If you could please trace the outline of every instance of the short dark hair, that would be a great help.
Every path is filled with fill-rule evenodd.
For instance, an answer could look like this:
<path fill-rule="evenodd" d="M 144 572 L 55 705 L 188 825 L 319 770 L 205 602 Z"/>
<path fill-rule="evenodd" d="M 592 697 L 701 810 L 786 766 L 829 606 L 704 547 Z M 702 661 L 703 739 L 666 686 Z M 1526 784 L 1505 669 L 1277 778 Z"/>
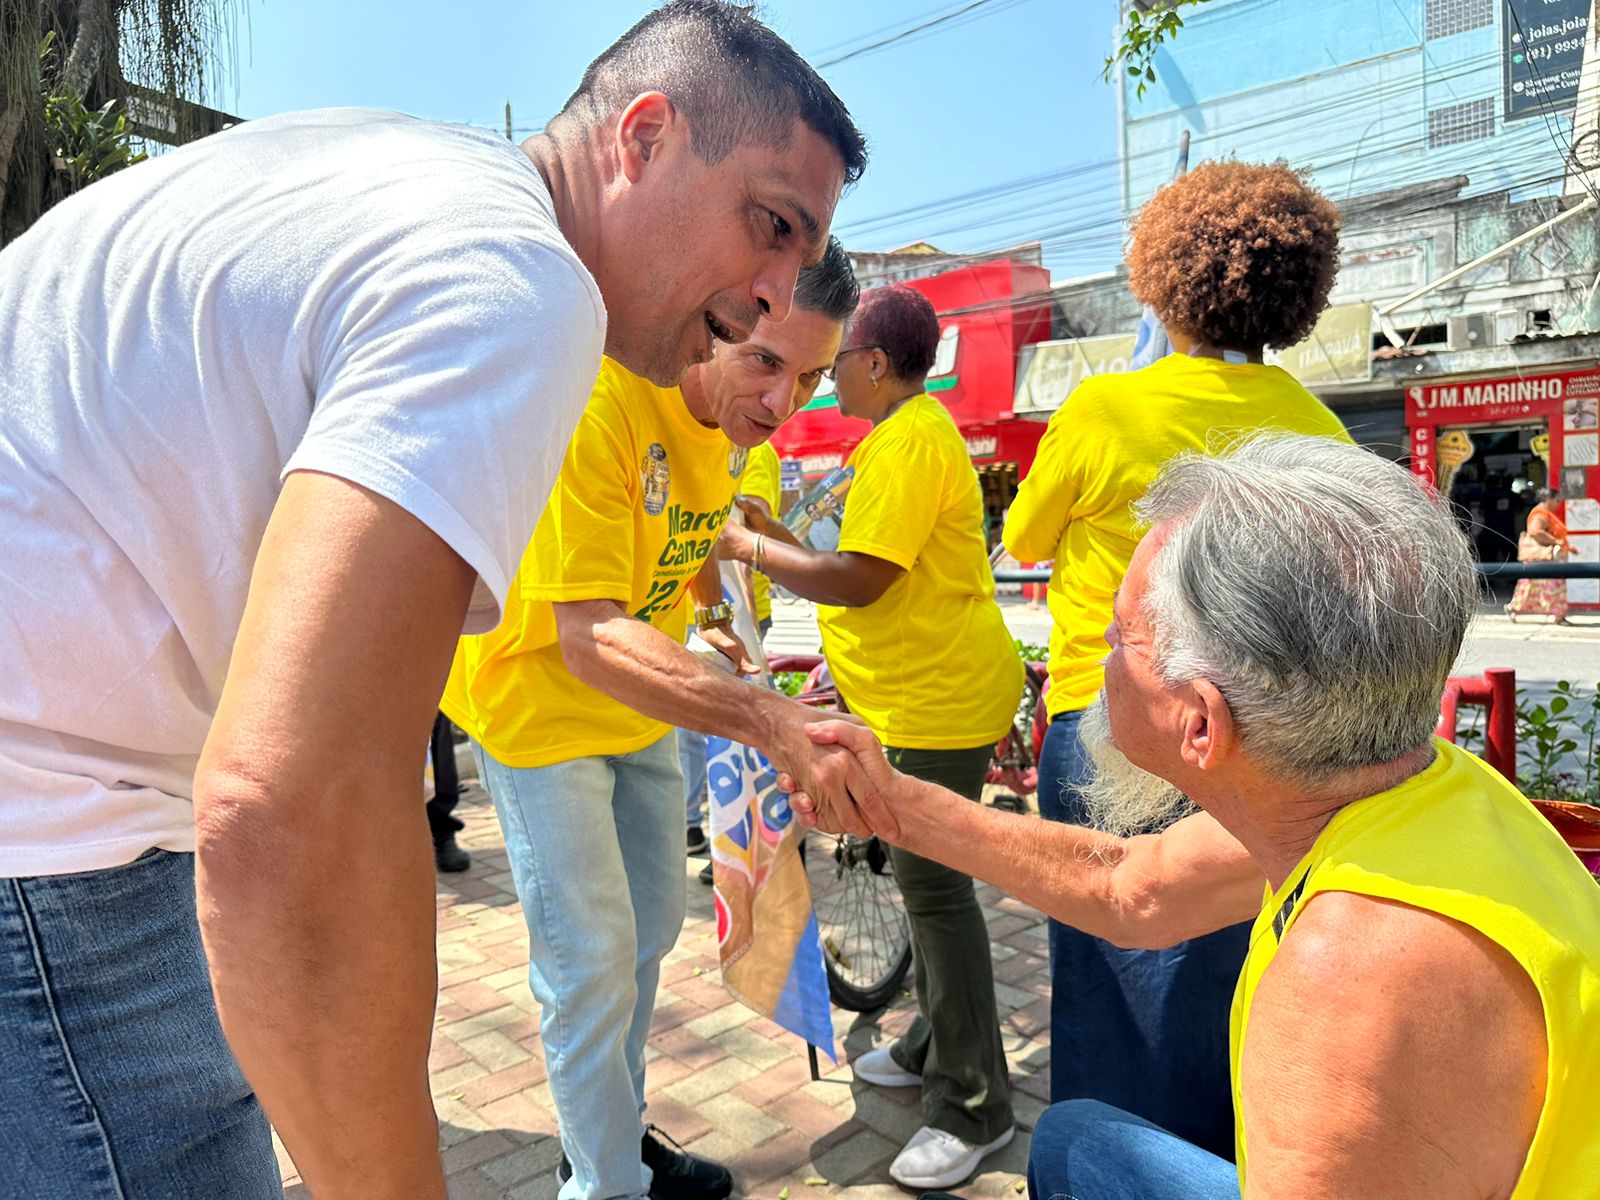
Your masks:
<path fill-rule="evenodd" d="M 854 183 L 864 171 L 867 160 L 866 140 L 835 93 L 789 44 L 757 19 L 752 8 L 719 0 L 671 0 L 646 15 L 589 65 L 578 87 L 560 113 L 589 128 L 645 92 L 661 91 L 689 118 L 694 152 L 709 163 L 719 162 L 740 145 L 751 143 L 782 148 L 786 146 L 796 117 L 833 146 L 844 164 L 846 183 Z"/>
<path fill-rule="evenodd" d="M 1289 347 L 1307 337 L 1327 304 L 1338 266 L 1340 216 L 1336 207 L 1281 160 L 1272 164 L 1208 162 L 1160 189 L 1137 215 L 1127 256 L 1130 289 L 1139 302 L 1150 305 L 1163 322 L 1218 346 L 1246 350 Z"/>
<path fill-rule="evenodd" d="M 856 309 L 860 293 L 847 253 L 836 237 L 829 237 L 822 259 L 799 273 L 793 299 L 794 307 L 819 314 L 838 322 L 845 322 Z"/>
<path fill-rule="evenodd" d="M 910 382 L 923 380 L 934 364 L 940 338 L 939 320 L 932 304 L 922 293 L 906 284 L 895 284 L 870 290 L 863 294 L 847 339 L 851 345 L 877 347 L 885 353 L 891 368 L 899 379 Z"/>

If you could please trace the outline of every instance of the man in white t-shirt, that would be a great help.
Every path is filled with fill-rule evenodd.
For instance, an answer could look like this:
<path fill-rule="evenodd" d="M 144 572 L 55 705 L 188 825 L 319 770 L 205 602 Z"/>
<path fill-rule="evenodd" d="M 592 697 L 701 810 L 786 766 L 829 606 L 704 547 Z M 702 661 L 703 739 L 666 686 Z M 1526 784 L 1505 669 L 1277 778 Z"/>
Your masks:
<path fill-rule="evenodd" d="M 710 0 L 674 0 L 600 56 L 547 132 L 517 147 L 486 133 L 362 109 L 290 114 L 245 125 L 110 178 L 59 206 L 0 256 L 0 1084 L 0 1197 L 277 1197 L 279 1186 L 262 1103 L 317 1197 L 445 1196 L 426 1062 L 434 1001 L 432 872 L 415 780 L 458 632 L 493 627 L 605 351 L 664 386 L 709 354 L 713 337 L 742 341 L 760 316 L 785 317 L 799 267 L 820 255 L 839 192 L 864 166 L 864 146 L 841 103 L 790 48 L 742 9 Z M 807 755 L 799 721 L 786 739 L 796 767 L 841 800 L 854 767 Z"/>

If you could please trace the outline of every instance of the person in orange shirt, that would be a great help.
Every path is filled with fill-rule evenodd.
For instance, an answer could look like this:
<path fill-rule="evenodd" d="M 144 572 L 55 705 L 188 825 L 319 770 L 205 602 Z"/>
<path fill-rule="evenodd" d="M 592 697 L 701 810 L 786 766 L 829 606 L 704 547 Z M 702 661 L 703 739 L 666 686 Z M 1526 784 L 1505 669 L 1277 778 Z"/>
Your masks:
<path fill-rule="evenodd" d="M 1571 552 L 1566 526 L 1554 510 L 1560 496 L 1548 488 L 1540 488 L 1536 494 L 1536 504 L 1528 514 L 1526 531 L 1519 540 L 1518 555 L 1520 561 L 1558 561 Z M 1540 614 L 1551 616 L 1555 624 L 1569 624 L 1566 581 L 1561 579 L 1522 579 L 1517 582 L 1513 597 L 1504 609 L 1514 622 L 1519 615 Z"/>

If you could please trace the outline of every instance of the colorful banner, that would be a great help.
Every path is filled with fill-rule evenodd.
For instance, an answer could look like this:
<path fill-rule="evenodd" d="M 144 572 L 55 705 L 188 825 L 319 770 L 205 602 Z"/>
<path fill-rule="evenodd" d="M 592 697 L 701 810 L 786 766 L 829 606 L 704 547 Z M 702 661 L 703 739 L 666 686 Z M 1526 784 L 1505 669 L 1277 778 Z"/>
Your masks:
<path fill-rule="evenodd" d="M 715 906 L 723 985 L 742 1002 L 836 1059 L 829 997 L 817 924 L 799 846 L 800 825 L 793 818 L 787 795 L 777 789 L 777 773 L 758 750 L 713 736 L 707 738 Z"/>
<path fill-rule="evenodd" d="M 799 843 L 803 830 L 793 816 L 787 795 L 777 788 L 777 772 L 758 750 L 717 736 L 707 736 L 708 785 L 714 871 L 714 900 L 723 984 L 735 998 L 821 1050 L 837 1063 L 828 990 L 816 918 Z M 735 631 L 760 660 L 760 638 L 755 626 L 746 570 L 723 563 L 724 592 L 734 597 Z M 763 670 L 762 682 L 771 687 L 770 676 Z"/>

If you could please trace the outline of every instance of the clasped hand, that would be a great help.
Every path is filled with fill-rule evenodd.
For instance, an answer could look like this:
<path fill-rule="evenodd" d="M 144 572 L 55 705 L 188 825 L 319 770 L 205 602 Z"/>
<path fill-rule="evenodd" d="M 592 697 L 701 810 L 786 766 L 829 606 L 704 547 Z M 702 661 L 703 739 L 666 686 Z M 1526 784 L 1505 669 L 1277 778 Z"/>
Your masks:
<path fill-rule="evenodd" d="M 889 801 L 902 777 L 889 766 L 877 738 L 860 723 L 831 717 L 804 722 L 799 730 L 806 743 L 805 750 L 785 748 L 781 753 L 779 787 L 790 794 L 790 806 L 804 826 L 832 833 L 845 833 L 863 837 L 876 834 L 894 842 L 901 831 Z M 805 764 L 799 771 L 793 769 L 796 762 Z"/>

